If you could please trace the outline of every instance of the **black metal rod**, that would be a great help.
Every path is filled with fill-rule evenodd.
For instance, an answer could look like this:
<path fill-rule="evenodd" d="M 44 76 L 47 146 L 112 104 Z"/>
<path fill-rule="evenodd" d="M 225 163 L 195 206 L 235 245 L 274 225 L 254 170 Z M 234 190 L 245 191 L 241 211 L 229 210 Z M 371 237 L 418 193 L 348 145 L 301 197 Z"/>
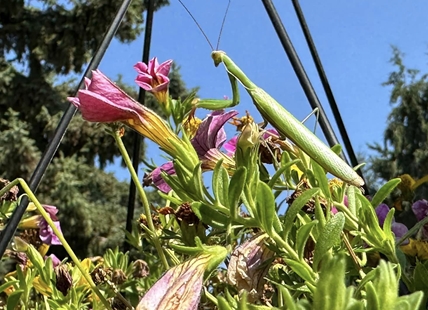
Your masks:
<path fill-rule="evenodd" d="M 148 0 L 144 42 L 143 49 L 142 61 L 147 64 L 149 62 L 151 39 L 152 35 L 153 18 L 154 14 L 154 0 Z M 136 185 L 131 178 L 129 189 L 127 212 L 126 229 L 128 232 L 132 232 L 132 224 L 134 216 L 135 205 L 136 195 Z M 141 135 L 134 131 L 133 134 L 133 150 L 132 159 L 133 167 L 137 175 L 139 170 L 140 158 L 141 146 L 143 139 Z M 138 100 L 143 106 L 145 103 L 145 90 L 140 87 L 139 92 Z M 128 251 L 130 249 L 130 245 L 126 241 L 126 236 L 123 246 L 125 251 Z"/>
<path fill-rule="evenodd" d="M 319 123 L 329 145 L 332 146 L 338 144 L 338 140 L 323 108 L 304 69 L 281 20 L 271 0 L 262 0 L 266 10 L 286 53 L 304 91 L 312 109 L 318 109 L 319 113 Z M 339 155 L 347 162 L 346 157 L 342 153 Z"/>
<path fill-rule="evenodd" d="M 318 73 L 320 79 L 322 83 L 326 96 L 328 100 L 339 130 L 341 136 L 352 166 L 357 166 L 359 164 L 350 140 L 345 126 L 339 110 L 334 96 L 327 77 L 322 64 L 314 42 L 307 24 L 303 13 L 298 0 L 292 0 L 292 2 L 298 18 L 307 43 L 309 48 Z M 364 176 L 360 168 L 356 171 L 364 180 Z M 366 194 L 368 194 L 368 189 L 366 185 L 364 185 L 364 189 Z"/>
<path fill-rule="evenodd" d="M 47 168 L 51 162 L 64 136 L 69 124 L 77 110 L 73 104 L 71 103 L 61 119 L 52 139 L 46 149 L 41 159 L 31 177 L 29 183 L 30 189 L 34 192 L 36 191 L 40 183 Z M 97 68 L 118 28 L 132 0 L 124 0 L 112 22 L 94 56 L 88 66 L 75 92 L 77 94 L 78 90 L 84 87 L 84 77 L 91 77 L 91 71 Z M 0 257 L 3 255 L 9 243 L 13 237 L 17 227 L 28 205 L 28 200 L 25 195 L 21 202 L 12 215 L 5 229 L 0 232 Z"/>

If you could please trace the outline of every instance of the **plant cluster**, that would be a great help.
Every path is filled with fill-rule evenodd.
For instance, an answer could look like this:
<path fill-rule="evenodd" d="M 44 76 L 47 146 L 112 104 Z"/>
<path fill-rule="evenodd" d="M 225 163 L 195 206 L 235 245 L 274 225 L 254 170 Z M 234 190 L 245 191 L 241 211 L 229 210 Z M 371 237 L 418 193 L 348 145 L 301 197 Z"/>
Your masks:
<path fill-rule="evenodd" d="M 5 276 L 0 288 L 2 305 L 8 309 L 181 309 L 412 309 L 425 308 L 428 290 L 427 240 L 428 236 L 428 204 L 426 200 L 411 201 L 411 197 L 398 195 L 407 201 L 416 223 L 410 228 L 395 220 L 395 207 L 383 203 L 406 177 L 389 180 L 373 197 L 365 196 L 361 189 L 335 178 L 330 180 L 323 167 L 290 141 L 278 134 L 283 128 L 263 128 L 249 114 L 238 118 L 238 111 L 222 109 L 219 105 L 203 119 L 198 119 L 194 112 L 201 107 L 210 107 L 209 103 L 192 95 L 182 100 L 170 98 L 168 75 L 172 61 L 160 64 L 155 57 L 148 64 L 138 63 L 135 67 L 138 73 L 136 83 L 155 97 L 167 119 L 139 104 L 97 69 L 86 82 L 86 88 L 69 99 L 80 111 L 84 120 L 105 123 L 107 132 L 113 136 L 136 184 L 144 209 L 132 233 L 128 233 L 128 241 L 138 252 L 139 259 L 131 262 L 128 253 L 109 249 L 103 257 L 78 259 L 62 235 L 54 207 L 41 205 L 21 179 L 4 185 L 1 191 L 0 222 L 3 228 L 19 201 L 14 185 L 20 184 L 32 202 L 21 222 L 20 232 L 4 259 L 14 260 L 16 267 Z M 137 177 L 121 139 L 125 132 L 125 127 L 129 127 L 157 144 L 165 154 L 165 163 L 148 173 L 142 183 Z M 47 246 L 55 242 L 62 244 L 67 250 L 72 261 L 62 261 L 46 256 Z M 142 186 L 155 186 L 167 203 L 161 206 L 150 204 Z M 228 140 L 224 126 L 228 123 L 234 125 L 239 133 Z"/>

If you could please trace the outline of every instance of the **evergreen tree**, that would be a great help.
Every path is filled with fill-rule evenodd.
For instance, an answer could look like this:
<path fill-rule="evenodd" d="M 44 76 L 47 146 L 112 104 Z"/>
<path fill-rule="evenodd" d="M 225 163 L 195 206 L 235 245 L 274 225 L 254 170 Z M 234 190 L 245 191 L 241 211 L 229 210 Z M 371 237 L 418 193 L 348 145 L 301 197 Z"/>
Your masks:
<path fill-rule="evenodd" d="M 67 80 L 67 74 L 82 73 L 82 69 L 94 53 L 122 1 L 116 0 L 82 0 L 66 2 L 50 0 L 34 1 L 13 0 L 3 1 L 0 8 L 0 176 L 11 180 L 18 177 L 28 180 L 50 140 L 63 113 L 69 104 L 65 97 L 72 95 L 76 86 L 74 80 Z M 85 122 L 78 114 L 70 124 L 64 139 L 38 190 L 37 195 L 42 203 L 56 205 L 60 210 L 59 215 L 65 237 L 80 256 L 101 254 L 105 248 L 122 244 L 124 238 L 128 185 L 101 170 L 115 159 L 119 154 L 112 137 L 105 133 L 99 125 Z M 128 43 L 136 39 L 143 31 L 143 13 L 145 9 L 145 1 L 133 1 L 116 35 L 121 42 Z M 177 69 L 172 72 L 171 93 L 181 97 L 188 93 Z M 124 138 L 126 146 L 131 149 L 132 137 L 129 129 Z M 157 0 L 155 6 L 156 10 L 168 4 L 168 0 Z M 127 90 L 137 94 L 136 88 L 128 86 Z"/>
<path fill-rule="evenodd" d="M 390 74 L 388 79 L 383 85 L 392 87 L 390 102 L 393 107 L 387 121 L 387 127 L 384 133 L 384 139 L 383 144 L 376 143 L 368 146 L 378 154 L 369 158 L 369 170 L 373 171 L 376 177 L 385 180 L 397 177 L 404 174 L 408 174 L 414 179 L 419 179 L 428 174 L 428 87 L 427 74 L 421 74 L 419 70 L 411 69 L 407 69 L 403 63 L 403 56 L 397 48 L 393 48 L 393 55 L 391 61 L 397 69 Z M 416 193 L 417 197 L 428 199 L 428 187 L 424 185 L 417 189 Z"/>

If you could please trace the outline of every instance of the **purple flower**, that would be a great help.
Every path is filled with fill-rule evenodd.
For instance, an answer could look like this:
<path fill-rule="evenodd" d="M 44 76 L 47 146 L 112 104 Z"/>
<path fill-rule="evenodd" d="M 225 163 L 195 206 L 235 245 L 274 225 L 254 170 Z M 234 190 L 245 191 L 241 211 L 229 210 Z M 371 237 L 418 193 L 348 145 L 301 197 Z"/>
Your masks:
<path fill-rule="evenodd" d="M 145 186 L 147 186 L 151 184 L 155 185 L 157 189 L 165 193 L 167 193 L 172 190 L 171 189 L 169 185 L 165 182 L 161 175 L 161 171 L 165 172 L 169 175 L 174 175 L 175 173 L 174 167 L 173 166 L 173 162 L 169 161 L 156 168 L 149 174 L 144 177 L 143 184 Z"/>
<path fill-rule="evenodd" d="M 168 60 L 163 63 L 159 65 L 158 61 L 155 56 L 151 61 L 150 59 L 148 66 L 142 62 L 138 62 L 134 67 L 138 73 L 138 77 L 136 78 L 136 82 L 139 86 L 147 91 L 151 92 L 164 91 L 168 86 L 169 80 L 168 76 L 172 62 L 172 60 Z"/>
<path fill-rule="evenodd" d="M 39 236 L 43 243 L 50 245 L 60 245 L 62 244 L 58 237 L 55 234 L 52 229 L 44 219 L 40 221 L 39 226 Z M 54 221 L 54 223 L 57 229 L 62 233 L 59 221 Z"/>
<path fill-rule="evenodd" d="M 221 110 L 219 111 L 215 111 L 210 114 L 201 122 L 195 135 L 191 142 L 199 158 L 202 162 L 202 168 L 205 170 L 210 170 L 214 168 L 216 163 L 221 159 L 223 159 L 224 165 L 232 167 L 234 164 L 233 160 L 219 150 L 226 140 L 226 134 L 224 128 L 225 123 L 234 116 L 238 114 L 238 112 L 233 110 L 225 113 L 225 112 Z M 144 185 L 148 185 L 152 183 L 160 190 L 164 192 L 169 192 L 171 189 L 161 177 L 161 171 L 164 171 L 170 175 L 176 174 L 175 173 L 172 162 L 168 162 L 154 170 L 144 178 Z"/>
<path fill-rule="evenodd" d="M 170 81 L 168 76 L 172 62 L 172 60 L 168 60 L 163 63 L 159 65 L 157 58 L 156 57 L 149 61 L 148 67 L 144 62 L 139 62 L 133 67 L 138 71 L 138 75 L 135 81 L 140 87 L 147 91 L 152 93 L 156 98 L 160 102 L 164 104 L 168 104 L 168 86 Z"/>
<path fill-rule="evenodd" d="M 226 140 L 226 134 L 224 128 L 225 123 L 230 119 L 238 114 L 238 112 L 233 110 L 225 113 L 222 109 L 218 111 L 215 111 L 208 115 L 208 117 L 203 120 L 198 129 L 195 135 L 191 142 L 197 153 L 200 158 L 204 156 L 209 150 L 214 149 L 219 149 L 223 144 Z"/>
<path fill-rule="evenodd" d="M 407 233 L 408 229 L 404 224 L 395 222 L 395 221 L 394 217 L 392 220 L 391 229 L 395 236 L 397 242 L 403 235 Z M 383 227 L 386 217 L 389 212 L 390 208 L 385 204 L 380 204 L 375 210 L 377 216 L 379 221 L 379 226 Z M 406 240 L 401 244 L 404 245 L 406 244 L 410 241 Z"/>
<path fill-rule="evenodd" d="M 58 219 L 56 215 L 58 212 L 58 211 L 57 207 L 49 205 L 42 205 L 42 206 L 47 213 L 49 214 L 50 218 L 54 221 L 58 221 Z"/>
<path fill-rule="evenodd" d="M 418 222 L 424 219 L 428 216 L 428 201 L 424 199 L 423 200 L 419 200 L 413 203 L 412 208 L 413 211 L 418 221 Z M 422 235 L 424 240 L 428 240 L 428 224 L 426 224 L 419 230 Z"/>

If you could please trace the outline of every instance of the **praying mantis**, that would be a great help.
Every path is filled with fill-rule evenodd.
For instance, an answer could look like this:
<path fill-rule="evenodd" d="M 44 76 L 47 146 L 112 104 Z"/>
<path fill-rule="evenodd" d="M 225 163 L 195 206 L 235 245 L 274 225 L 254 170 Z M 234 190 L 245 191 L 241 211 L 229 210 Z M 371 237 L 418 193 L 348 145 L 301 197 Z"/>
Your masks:
<path fill-rule="evenodd" d="M 242 84 L 249 94 L 252 99 L 254 104 L 264 119 L 269 123 L 283 136 L 289 139 L 312 158 L 316 162 L 328 172 L 337 177 L 350 184 L 361 188 L 364 184 L 363 179 L 343 160 L 326 145 L 314 134 L 273 98 L 269 94 L 252 82 L 236 64 L 222 51 L 212 51 L 211 56 L 216 67 L 223 63 L 231 83 L 233 95 L 232 99 L 225 102 L 222 100 L 225 107 L 229 107 L 237 105 L 239 101 L 238 81 Z M 204 103 L 215 103 L 211 100 Z"/>
<path fill-rule="evenodd" d="M 210 53 L 216 67 L 223 63 L 230 81 L 233 95 L 232 100 L 203 100 L 198 103 L 198 107 L 210 109 L 218 109 L 232 107 L 239 103 L 239 98 L 238 81 L 243 85 L 252 99 L 254 104 L 266 122 L 270 123 L 282 136 L 288 138 L 298 147 L 328 172 L 341 179 L 348 184 L 360 187 L 364 185 L 363 179 L 357 174 L 355 170 L 336 154 L 305 126 L 265 91 L 252 82 L 224 51 L 215 50 Z M 211 47 L 211 44 L 202 29 L 193 16 L 181 0 L 179 1 L 190 15 L 204 35 Z M 226 16 L 230 1 L 225 15 Z"/>

